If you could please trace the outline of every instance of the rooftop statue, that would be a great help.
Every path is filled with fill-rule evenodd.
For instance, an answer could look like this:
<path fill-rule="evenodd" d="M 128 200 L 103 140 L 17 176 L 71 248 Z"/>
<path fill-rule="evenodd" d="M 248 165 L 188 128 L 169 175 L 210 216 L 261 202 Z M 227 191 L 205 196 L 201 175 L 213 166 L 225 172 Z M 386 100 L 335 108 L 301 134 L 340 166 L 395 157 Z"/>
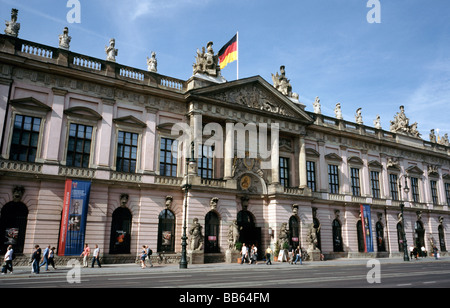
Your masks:
<path fill-rule="evenodd" d="M 411 125 L 409 125 L 409 118 L 406 117 L 404 110 L 404 106 L 400 106 L 400 112 L 398 112 L 395 116 L 394 121 L 390 121 L 391 125 L 390 126 L 390 131 L 394 133 L 399 133 L 418 138 L 421 136 L 417 129 L 417 122 L 416 122 Z"/>
<path fill-rule="evenodd" d="M 448 133 L 446 133 L 443 137 L 439 138 L 438 143 L 442 145 L 449 146 L 449 140 Z"/>
<path fill-rule="evenodd" d="M 152 51 L 151 58 L 147 57 L 147 61 L 148 71 L 156 73 L 157 71 L 157 64 L 156 53 Z"/>
<path fill-rule="evenodd" d="M 212 49 L 213 42 L 207 42 L 206 52 L 204 46 L 201 52 L 197 49 L 196 63 L 194 63 L 193 68 L 193 73 L 194 75 L 198 73 L 200 74 L 204 74 L 215 77 L 220 76 L 220 69 L 218 56 L 214 54 L 213 47 Z"/>
<path fill-rule="evenodd" d="M 11 21 L 5 21 L 6 28 L 5 29 L 5 34 L 10 36 L 17 37 L 18 37 L 19 32 L 20 28 L 20 23 L 17 23 L 18 11 L 17 9 L 12 9 L 11 14 Z"/>
<path fill-rule="evenodd" d="M 115 58 L 118 54 L 118 49 L 115 48 L 115 40 L 113 37 L 110 41 L 110 45 L 105 47 L 105 51 L 107 55 L 107 61 L 116 62 L 116 60 Z"/>
<path fill-rule="evenodd" d="M 382 128 L 381 125 L 381 120 L 380 115 L 377 115 L 376 119 L 374 121 L 374 125 L 376 129 L 380 129 Z"/>
<path fill-rule="evenodd" d="M 291 98 L 296 99 L 298 100 L 299 96 L 297 93 L 293 93 L 292 91 L 292 87 L 289 80 L 285 77 L 285 66 L 281 66 L 280 69 L 280 76 L 277 72 L 276 75 L 272 74 L 273 86 L 284 95 Z"/>
<path fill-rule="evenodd" d="M 335 107 L 335 115 L 337 119 L 343 119 L 341 107 L 341 104 L 339 103 L 337 103 Z"/>
<path fill-rule="evenodd" d="M 316 97 L 315 102 L 313 104 L 314 109 L 314 113 L 319 114 L 321 114 L 321 106 L 319 97 Z"/>
<path fill-rule="evenodd" d="M 363 124 L 362 113 L 362 108 L 358 108 L 356 112 L 355 119 L 356 119 L 356 123 L 361 125 Z"/>
<path fill-rule="evenodd" d="M 63 31 L 63 34 L 59 35 L 59 48 L 67 50 L 69 50 L 70 46 L 71 38 L 68 34 L 69 30 L 68 27 L 65 27 Z"/>

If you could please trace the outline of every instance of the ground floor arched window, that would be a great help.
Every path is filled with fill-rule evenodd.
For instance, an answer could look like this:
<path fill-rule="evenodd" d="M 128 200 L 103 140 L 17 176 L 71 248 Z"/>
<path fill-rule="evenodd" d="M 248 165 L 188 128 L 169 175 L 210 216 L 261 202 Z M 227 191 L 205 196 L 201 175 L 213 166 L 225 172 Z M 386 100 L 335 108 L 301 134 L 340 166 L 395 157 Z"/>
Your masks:
<path fill-rule="evenodd" d="M 220 221 L 219 217 L 216 212 L 211 211 L 206 214 L 205 220 L 205 253 L 220 253 L 219 243 L 219 239 Z"/>
<path fill-rule="evenodd" d="M 403 252 L 404 250 L 404 242 L 405 240 L 403 232 L 403 227 L 402 223 L 398 223 L 397 226 L 397 230 L 398 246 L 399 252 Z"/>
<path fill-rule="evenodd" d="M 446 250 L 445 237 L 444 232 L 444 228 L 442 224 L 441 223 L 438 227 L 438 231 L 440 247 L 440 250 L 444 252 L 444 251 L 448 251 Z"/>
<path fill-rule="evenodd" d="M 423 253 L 421 248 L 424 247 L 425 247 L 425 230 L 422 221 L 418 220 L 415 225 L 415 245 L 418 249 L 420 255 L 422 256 Z"/>
<path fill-rule="evenodd" d="M 363 228 L 362 225 L 362 221 L 360 220 L 358 220 L 357 225 L 357 231 L 358 247 L 358 251 L 361 252 L 365 252 L 364 234 Z"/>
<path fill-rule="evenodd" d="M 341 222 L 340 224 L 339 220 L 335 219 L 332 224 L 333 244 L 333 251 L 336 252 L 343 252 L 343 248 L 342 233 Z"/>
<path fill-rule="evenodd" d="M 317 247 L 320 251 L 321 249 L 321 231 L 320 233 L 321 226 L 320 221 L 316 218 L 313 219 L 314 228 L 316 231 Z"/>
<path fill-rule="evenodd" d="M 384 238 L 384 228 L 381 222 L 378 221 L 376 224 L 376 232 L 377 250 L 379 252 L 385 252 L 386 250 Z"/>
<path fill-rule="evenodd" d="M 21 202 L 10 202 L 5 205 L 2 209 L 0 215 L 0 253 L 4 254 L 8 245 L 13 245 L 14 253 L 23 253 L 28 217 L 28 209 L 26 205 Z"/>
<path fill-rule="evenodd" d="M 165 252 L 175 252 L 175 226 L 176 221 L 174 213 L 168 209 L 164 209 L 159 215 L 158 232 L 157 251 L 160 252 L 164 251 Z"/>
<path fill-rule="evenodd" d="M 110 254 L 129 254 L 131 245 L 131 233 L 132 215 L 129 209 L 124 207 L 119 207 L 113 212 L 112 219 L 111 229 L 110 248 Z"/>
<path fill-rule="evenodd" d="M 300 245 L 300 241 L 299 240 L 300 236 L 299 231 L 299 221 L 297 217 L 295 216 L 291 216 L 289 220 L 289 243 L 291 247 L 295 249 L 296 247 Z"/>

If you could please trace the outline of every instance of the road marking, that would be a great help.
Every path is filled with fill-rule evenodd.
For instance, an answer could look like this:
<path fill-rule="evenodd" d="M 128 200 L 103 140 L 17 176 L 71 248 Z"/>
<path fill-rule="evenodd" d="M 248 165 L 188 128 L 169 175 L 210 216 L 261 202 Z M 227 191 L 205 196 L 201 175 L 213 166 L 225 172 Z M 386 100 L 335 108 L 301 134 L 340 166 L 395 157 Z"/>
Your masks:
<path fill-rule="evenodd" d="M 403 286 L 409 286 L 413 285 L 410 283 L 406 283 L 408 284 L 398 284 L 396 285 L 400 287 Z"/>
<path fill-rule="evenodd" d="M 437 282 L 435 281 L 431 281 L 427 282 L 422 282 L 425 284 L 433 284 Z"/>

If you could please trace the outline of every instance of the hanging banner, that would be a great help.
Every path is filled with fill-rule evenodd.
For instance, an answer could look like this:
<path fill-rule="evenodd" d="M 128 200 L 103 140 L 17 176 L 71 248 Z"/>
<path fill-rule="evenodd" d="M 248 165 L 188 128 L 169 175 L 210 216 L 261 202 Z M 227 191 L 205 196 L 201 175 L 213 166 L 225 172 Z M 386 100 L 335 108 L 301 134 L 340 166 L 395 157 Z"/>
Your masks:
<path fill-rule="evenodd" d="M 91 182 L 74 180 L 66 180 L 65 188 L 63 209 L 62 216 L 58 249 L 58 256 L 79 256 L 82 252 L 84 248 L 84 242 L 87 216 Z"/>
<path fill-rule="evenodd" d="M 371 216 L 371 212 L 370 205 L 364 205 L 360 204 L 360 209 L 362 217 L 362 224 L 364 236 L 365 250 L 365 252 L 374 252 L 372 233 Z"/>

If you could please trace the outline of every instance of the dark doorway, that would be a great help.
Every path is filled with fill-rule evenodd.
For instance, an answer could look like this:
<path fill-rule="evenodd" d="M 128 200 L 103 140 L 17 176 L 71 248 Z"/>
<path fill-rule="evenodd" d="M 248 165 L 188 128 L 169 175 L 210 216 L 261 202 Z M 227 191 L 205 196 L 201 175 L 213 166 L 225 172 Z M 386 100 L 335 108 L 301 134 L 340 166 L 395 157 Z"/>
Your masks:
<path fill-rule="evenodd" d="M 158 232 L 157 251 L 160 252 L 164 251 L 167 252 L 174 252 L 175 242 L 175 216 L 173 212 L 167 209 L 165 209 L 160 213 L 159 217 Z"/>
<path fill-rule="evenodd" d="M 23 253 L 26 232 L 28 212 L 26 205 L 21 202 L 10 202 L 5 205 L 2 209 L 0 215 L 0 234 L 1 240 L 0 245 L 1 253 L 4 254 L 8 245 L 13 245 L 14 253 Z"/>
<path fill-rule="evenodd" d="M 340 220 L 335 219 L 332 224 L 333 242 L 333 251 L 336 252 L 343 252 L 343 247 L 342 234 L 341 223 L 338 221 Z"/>
<path fill-rule="evenodd" d="M 422 221 L 416 221 L 415 228 L 415 245 L 417 248 L 421 257 L 425 256 L 424 253 L 421 248 L 424 247 L 425 247 L 425 229 L 424 229 Z"/>
<path fill-rule="evenodd" d="M 255 222 L 252 213 L 246 210 L 243 210 L 237 213 L 237 223 L 240 229 L 240 237 L 239 241 L 246 244 L 247 247 L 251 248 L 252 244 L 256 246 L 258 250 L 258 259 L 261 259 L 264 253 L 261 249 L 261 228 L 255 226 Z"/>
<path fill-rule="evenodd" d="M 380 252 L 385 252 L 386 250 L 384 238 L 384 228 L 381 222 L 377 222 L 376 225 L 376 233 L 377 247 L 377 251 Z"/>
<path fill-rule="evenodd" d="M 295 249 L 296 248 L 301 245 L 300 244 L 299 227 L 299 222 L 297 217 L 295 216 L 291 216 L 289 220 L 289 243 L 291 247 Z"/>
<path fill-rule="evenodd" d="M 110 246 L 110 254 L 130 254 L 131 232 L 132 215 L 128 208 L 120 207 L 113 212 L 112 219 L 111 231 Z"/>
<path fill-rule="evenodd" d="M 400 223 L 398 223 L 397 226 L 397 230 L 398 242 L 399 252 L 403 252 L 404 250 L 404 245 L 405 237 L 403 233 L 403 225 Z"/>
<path fill-rule="evenodd" d="M 441 251 L 443 252 L 447 251 L 446 248 L 445 239 L 444 228 L 442 224 L 441 223 L 438 227 L 438 231 L 440 247 Z"/>
<path fill-rule="evenodd" d="M 357 223 L 357 231 L 358 247 L 358 251 L 361 252 L 365 252 L 364 234 L 362 226 L 362 222 L 360 219 Z"/>
<path fill-rule="evenodd" d="M 208 212 L 205 218 L 205 253 L 218 253 L 220 252 L 219 245 L 219 237 L 220 221 L 218 216 L 215 212 L 211 211 L 209 212 Z"/>

